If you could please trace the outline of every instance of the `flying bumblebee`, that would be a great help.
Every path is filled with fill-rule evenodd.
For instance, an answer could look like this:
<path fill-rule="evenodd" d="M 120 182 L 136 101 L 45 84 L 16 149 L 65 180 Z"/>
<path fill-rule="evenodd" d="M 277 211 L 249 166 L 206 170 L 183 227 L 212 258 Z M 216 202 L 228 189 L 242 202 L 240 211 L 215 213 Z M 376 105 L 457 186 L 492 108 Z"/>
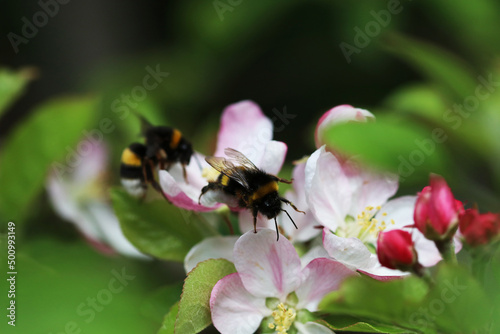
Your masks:
<path fill-rule="evenodd" d="M 144 197 L 149 184 L 166 198 L 162 190 L 155 177 L 157 169 L 169 169 L 171 165 L 178 162 L 182 165 L 184 178 L 187 182 L 186 166 L 188 165 L 193 154 L 191 143 L 184 138 L 179 130 L 164 126 L 153 126 L 147 122 L 144 118 L 141 118 L 143 134 L 145 138 L 145 144 L 133 143 L 123 151 L 121 160 L 120 175 L 122 184 L 131 195 L 138 197 Z"/>
<path fill-rule="evenodd" d="M 279 240 L 279 233 L 276 218 L 278 214 L 282 211 L 286 213 L 296 228 L 296 224 L 286 210 L 282 209 L 281 202 L 288 204 L 297 212 L 306 213 L 297 209 L 294 204 L 284 198 L 279 196 L 278 189 L 278 182 L 290 184 L 292 182 L 267 173 L 257 167 L 245 156 L 240 152 L 230 148 L 226 148 L 225 153 L 229 159 L 218 157 L 207 157 L 206 160 L 212 167 L 220 173 L 216 181 L 211 182 L 202 189 L 199 199 L 199 203 L 203 195 L 209 191 L 220 191 L 234 199 L 239 207 L 249 209 L 252 213 L 253 217 L 254 231 L 256 233 L 257 216 L 259 212 L 269 219 L 274 219 L 277 233 L 277 240 Z"/>

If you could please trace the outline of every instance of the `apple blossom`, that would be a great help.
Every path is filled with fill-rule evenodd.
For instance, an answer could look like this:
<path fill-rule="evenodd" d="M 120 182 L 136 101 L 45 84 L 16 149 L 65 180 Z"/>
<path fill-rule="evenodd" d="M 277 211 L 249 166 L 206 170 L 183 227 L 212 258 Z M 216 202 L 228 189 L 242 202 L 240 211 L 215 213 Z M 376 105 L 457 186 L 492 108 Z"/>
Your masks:
<path fill-rule="evenodd" d="M 212 290 L 210 304 L 213 324 L 222 334 L 229 333 L 254 333 L 259 327 L 262 321 L 268 321 L 268 327 L 280 333 L 287 333 L 293 326 L 298 333 L 310 333 L 309 330 L 315 333 L 332 333 L 329 329 L 321 325 L 306 321 L 303 325 L 305 313 L 317 311 L 320 300 L 328 293 L 337 289 L 342 281 L 355 273 L 340 263 L 327 258 L 316 258 L 302 268 L 300 259 L 293 245 L 285 238 L 281 238 L 276 242 L 275 231 L 268 229 L 259 229 L 255 235 L 251 230 L 239 238 L 235 245 L 233 258 L 237 273 L 231 274 L 219 280 Z"/>
<path fill-rule="evenodd" d="M 117 252 L 129 256 L 143 258 L 147 258 L 144 254 L 140 253 L 124 236 L 117 218 L 110 204 L 107 196 L 106 185 L 103 181 L 106 172 L 108 153 L 103 143 L 96 141 L 85 141 L 90 148 L 89 152 L 71 172 L 65 175 L 50 174 L 46 183 L 49 199 L 56 212 L 64 219 L 73 223 L 91 245 L 105 253 L 112 253 Z"/>
<path fill-rule="evenodd" d="M 398 187 L 397 176 L 386 173 L 379 173 L 362 168 L 351 160 L 342 162 L 333 154 L 322 147 L 311 155 L 307 162 L 305 172 L 307 201 L 310 209 L 318 222 L 325 227 L 323 234 L 323 244 L 330 257 L 350 267 L 380 279 L 384 279 L 390 276 L 400 276 L 404 274 L 400 271 L 384 268 L 377 259 L 376 252 L 376 240 L 380 231 L 409 228 L 414 225 L 413 216 L 416 196 L 405 196 L 389 200 L 395 193 Z M 421 233 L 415 230 L 412 236 L 421 264 L 425 266 L 432 266 L 442 259 L 434 243 L 425 239 Z M 456 250 L 461 249 L 458 242 Z"/>

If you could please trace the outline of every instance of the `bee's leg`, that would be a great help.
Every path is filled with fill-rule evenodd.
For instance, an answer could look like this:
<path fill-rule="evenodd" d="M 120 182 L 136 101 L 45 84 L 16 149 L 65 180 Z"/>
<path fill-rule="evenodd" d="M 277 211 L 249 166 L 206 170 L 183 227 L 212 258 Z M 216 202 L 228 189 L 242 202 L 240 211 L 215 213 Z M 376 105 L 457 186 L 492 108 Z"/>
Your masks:
<path fill-rule="evenodd" d="M 208 185 L 203 187 L 200 194 L 198 201 L 199 202 L 197 203 L 201 205 L 200 200 L 201 202 L 201 198 L 209 189 L 210 191 L 210 182 Z"/>
<path fill-rule="evenodd" d="M 146 159 L 143 164 L 143 175 L 145 182 L 151 184 L 152 187 L 163 196 L 164 199 L 171 203 L 169 199 L 166 196 L 158 182 L 154 179 L 154 170 L 155 170 L 153 161 L 149 159 Z M 147 168 L 149 168 L 150 174 L 151 174 L 151 178 L 148 177 Z"/>
<path fill-rule="evenodd" d="M 258 211 L 254 209 L 252 212 L 253 216 L 254 232 L 255 233 L 257 233 L 256 227 L 257 223 L 257 219 Z"/>
<path fill-rule="evenodd" d="M 182 164 L 183 173 L 184 179 L 187 185 L 189 183 L 187 177 L 186 165 L 184 164 Z"/>
<path fill-rule="evenodd" d="M 276 176 L 274 176 L 277 180 L 278 181 L 282 183 L 291 184 L 293 183 L 293 178 L 290 180 L 283 179 Z"/>
<path fill-rule="evenodd" d="M 281 211 L 285 212 L 293 224 L 296 229 L 298 229 L 297 225 L 295 223 L 289 214 L 286 210 L 282 209 Z"/>
<path fill-rule="evenodd" d="M 280 196 L 280 201 L 281 201 L 291 206 L 295 211 L 305 214 L 305 212 L 300 210 L 291 202 L 285 198 L 281 197 Z"/>
<path fill-rule="evenodd" d="M 279 233 L 277 221 L 275 216 L 274 218 L 275 225 L 277 236 L 277 241 L 279 241 Z"/>

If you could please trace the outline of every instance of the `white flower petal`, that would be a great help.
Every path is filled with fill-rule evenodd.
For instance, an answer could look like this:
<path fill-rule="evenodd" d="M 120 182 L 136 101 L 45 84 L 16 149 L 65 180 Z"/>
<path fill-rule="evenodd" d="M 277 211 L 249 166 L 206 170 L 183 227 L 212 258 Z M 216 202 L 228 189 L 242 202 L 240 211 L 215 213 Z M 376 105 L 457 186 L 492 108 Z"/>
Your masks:
<path fill-rule="evenodd" d="M 259 298 L 252 295 L 245 289 L 238 273 L 227 275 L 216 283 L 211 294 L 210 304 L 212 319 L 214 325 L 221 334 L 231 334 L 235 333 L 242 334 L 249 334 L 253 333 L 258 329 L 263 318 L 270 315 L 271 311 L 265 307 L 265 298 Z"/>
<path fill-rule="evenodd" d="M 387 230 L 397 229 L 401 229 L 405 227 L 414 225 L 413 215 L 417 196 L 403 196 L 391 200 L 384 204 L 379 211 L 374 217 L 380 222 L 385 221 L 387 225 Z M 391 224 L 393 220 L 394 224 Z"/>
<path fill-rule="evenodd" d="M 395 194 L 398 188 L 398 177 L 396 174 L 371 171 L 366 169 L 361 169 L 354 161 L 348 161 L 343 166 L 344 170 L 347 175 L 353 189 L 351 206 L 348 212 L 351 216 L 356 217 L 356 215 L 361 213 L 366 207 L 371 206 L 375 207 L 383 205 L 391 197 Z"/>
<path fill-rule="evenodd" d="M 150 257 L 138 251 L 128 240 L 124 235 L 117 218 L 111 206 L 106 203 L 96 201 L 91 203 L 87 207 L 89 220 L 88 225 L 92 224 L 99 230 L 100 234 L 96 239 L 104 242 L 116 251 L 121 254 L 128 256 L 146 259 L 150 259 Z"/>
<path fill-rule="evenodd" d="M 326 229 L 323 230 L 323 244 L 330 257 L 352 268 L 365 270 L 367 271 L 374 267 L 378 261 L 368 249 L 360 239 L 352 237 L 346 238 L 338 237 Z"/>
<path fill-rule="evenodd" d="M 296 291 L 297 296 L 299 300 L 297 307 L 299 310 L 305 308 L 312 312 L 316 311 L 319 303 L 323 298 L 328 293 L 338 289 L 341 282 L 346 278 L 357 274 L 356 272 L 337 261 L 325 258 L 318 258 L 310 262 L 303 270 L 304 277 L 304 281 Z"/>
<path fill-rule="evenodd" d="M 199 263 L 208 259 L 224 258 L 232 262 L 233 260 L 233 253 L 234 245 L 239 238 L 236 236 L 219 236 L 215 237 L 210 237 L 205 239 L 191 248 L 184 260 L 184 267 L 187 274 Z"/>
<path fill-rule="evenodd" d="M 313 260 L 317 258 L 330 258 L 329 254 L 327 252 L 324 248 L 323 246 L 313 246 L 308 252 L 301 256 L 301 260 L 302 268 L 304 268 Z"/>
<path fill-rule="evenodd" d="M 351 205 L 351 200 L 352 188 L 350 182 L 345 175 L 339 162 L 335 156 L 329 152 L 325 151 L 325 147 L 323 146 L 312 154 L 307 162 L 305 172 L 307 202 L 311 211 L 321 225 L 329 228 L 334 231 L 345 223 L 344 220 L 347 214 L 347 210 Z"/>
<path fill-rule="evenodd" d="M 294 291 L 301 283 L 301 266 L 300 259 L 293 246 L 286 238 L 282 236 L 276 242 L 276 235 L 275 231 L 268 229 L 259 229 L 256 234 L 252 231 L 245 233 L 236 243 L 234 250 L 234 263 L 237 270 L 246 289 L 252 294 L 263 298 L 270 297 L 276 297 L 283 301 L 290 292 Z"/>
<path fill-rule="evenodd" d="M 269 141 L 265 146 L 262 155 L 258 161 L 253 161 L 255 165 L 266 172 L 270 174 L 277 175 L 281 169 L 284 162 L 287 151 L 287 146 L 285 143 L 278 141 Z"/>

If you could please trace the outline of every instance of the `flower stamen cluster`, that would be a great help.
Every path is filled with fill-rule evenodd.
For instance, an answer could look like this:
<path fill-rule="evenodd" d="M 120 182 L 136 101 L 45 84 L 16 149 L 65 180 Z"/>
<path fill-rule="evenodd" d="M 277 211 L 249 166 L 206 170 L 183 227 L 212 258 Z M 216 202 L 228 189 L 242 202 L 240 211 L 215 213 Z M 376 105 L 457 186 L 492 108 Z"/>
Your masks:
<path fill-rule="evenodd" d="M 277 307 L 272 313 L 271 315 L 274 321 L 268 324 L 269 329 L 274 329 L 280 334 L 286 334 L 290 328 L 294 321 L 296 317 L 296 312 L 293 308 L 289 307 L 288 310 L 286 304 L 280 303 Z"/>

